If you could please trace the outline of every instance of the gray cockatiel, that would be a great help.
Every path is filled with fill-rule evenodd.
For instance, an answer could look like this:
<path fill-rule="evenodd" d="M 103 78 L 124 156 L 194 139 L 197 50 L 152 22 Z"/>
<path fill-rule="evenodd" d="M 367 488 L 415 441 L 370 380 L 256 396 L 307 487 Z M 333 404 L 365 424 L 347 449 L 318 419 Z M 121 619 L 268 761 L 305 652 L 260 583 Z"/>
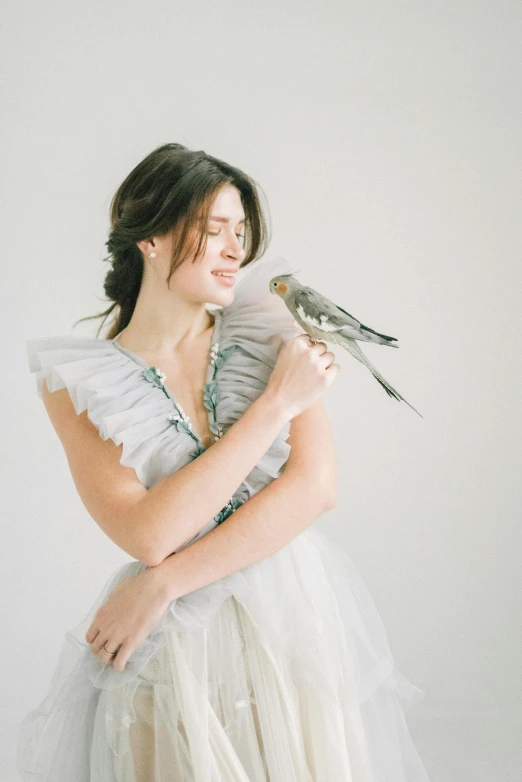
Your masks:
<path fill-rule="evenodd" d="M 293 274 L 282 274 L 271 278 L 269 285 L 270 292 L 280 296 L 297 322 L 309 336 L 312 342 L 323 341 L 340 345 L 347 350 L 358 360 L 365 365 L 388 394 L 394 398 L 406 402 L 419 416 L 424 417 L 388 383 L 363 353 L 355 340 L 394 347 L 398 347 L 397 339 L 377 332 L 361 323 L 356 318 L 311 287 L 302 286 Z"/>

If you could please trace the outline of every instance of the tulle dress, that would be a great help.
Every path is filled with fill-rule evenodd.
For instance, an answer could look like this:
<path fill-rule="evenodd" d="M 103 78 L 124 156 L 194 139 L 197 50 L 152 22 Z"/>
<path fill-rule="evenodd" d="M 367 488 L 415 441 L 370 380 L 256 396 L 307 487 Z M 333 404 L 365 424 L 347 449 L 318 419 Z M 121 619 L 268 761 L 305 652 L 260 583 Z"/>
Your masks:
<path fill-rule="evenodd" d="M 381 619 L 363 581 L 343 549 L 311 526 L 276 554 L 171 602 L 154 632 L 133 653 L 122 672 L 93 655 L 84 636 L 96 612 L 119 582 L 147 568 L 134 559 L 112 573 L 85 619 L 67 633 L 44 701 L 24 718 L 19 727 L 17 767 L 23 781 L 34 782 L 428 782 L 427 774 L 409 733 L 403 712 L 425 694 L 396 669 Z M 65 335 L 27 340 L 29 368 L 35 375 L 40 397 L 43 377 L 51 391 L 66 387 L 78 414 L 85 410 L 102 437 L 123 445 L 121 464 L 133 467 L 146 489 L 198 456 L 205 448 L 159 371 L 116 341 Z M 280 299 L 268 291 L 270 277 L 291 271 L 286 258 L 261 259 L 239 271 L 232 304 L 216 310 L 205 397 L 211 431 L 219 439 L 262 392 L 284 342 L 302 332 Z M 226 520 L 244 502 L 279 476 L 289 453 L 290 421 L 221 511 L 178 551 Z"/>

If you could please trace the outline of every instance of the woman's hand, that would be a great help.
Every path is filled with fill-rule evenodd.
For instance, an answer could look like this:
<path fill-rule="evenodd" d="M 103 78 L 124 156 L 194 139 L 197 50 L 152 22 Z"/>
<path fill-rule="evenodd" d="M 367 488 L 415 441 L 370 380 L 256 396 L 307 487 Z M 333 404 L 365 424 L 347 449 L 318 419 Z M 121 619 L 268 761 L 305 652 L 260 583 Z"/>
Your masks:
<path fill-rule="evenodd" d="M 340 370 L 340 365 L 335 363 L 335 354 L 328 350 L 325 342 L 319 341 L 312 345 L 308 334 L 304 333 L 290 340 L 280 351 L 263 394 L 274 399 L 284 412 L 286 419 L 290 420 L 311 406 L 319 397 L 322 392 L 333 383 Z"/>
<path fill-rule="evenodd" d="M 124 669 L 127 661 L 135 649 L 141 645 L 147 637 L 158 625 L 170 602 L 162 575 L 158 568 L 150 568 L 119 583 L 102 606 L 98 610 L 85 636 L 93 654 L 98 655 L 103 662 L 112 662 L 116 670 L 120 671 Z M 103 649 L 103 645 L 111 652 L 118 652 L 114 657 Z"/>

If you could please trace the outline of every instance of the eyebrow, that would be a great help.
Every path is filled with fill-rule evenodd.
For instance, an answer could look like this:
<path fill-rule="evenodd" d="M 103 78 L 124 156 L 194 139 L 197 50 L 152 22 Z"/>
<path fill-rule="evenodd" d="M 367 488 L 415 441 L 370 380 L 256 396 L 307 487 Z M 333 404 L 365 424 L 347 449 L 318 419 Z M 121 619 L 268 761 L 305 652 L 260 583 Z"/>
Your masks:
<path fill-rule="evenodd" d="M 218 221 L 216 222 L 228 223 L 230 218 L 221 216 L 214 215 L 209 217 L 209 220 Z M 241 224 L 245 223 L 245 218 L 244 218 L 237 223 Z"/>

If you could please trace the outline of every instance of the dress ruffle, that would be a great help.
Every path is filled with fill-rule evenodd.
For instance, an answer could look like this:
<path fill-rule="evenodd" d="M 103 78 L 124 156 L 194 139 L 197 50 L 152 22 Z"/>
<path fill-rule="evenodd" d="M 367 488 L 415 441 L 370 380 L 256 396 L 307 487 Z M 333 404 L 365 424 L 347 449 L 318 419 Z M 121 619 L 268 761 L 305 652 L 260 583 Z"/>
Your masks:
<path fill-rule="evenodd" d="M 234 301 L 227 307 L 222 309 L 219 342 L 221 351 L 232 345 L 238 345 L 241 350 L 234 350 L 219 371 L 218 382 L 220 397 L 217 406 L 217 416 L 225 429 L 237 421 L 245 411 L 264 391 L 281 349 L 290 340 L 302 332 L 281 299 L 270 293 L 268 283 L 273 276 L 291 271 L 290 264 L 283 256 L 268 260 L 261 260 L 244 269 L 244 274 L 236 281 Z M 287 422 L 262 458 L 243 482 L 251 496 L 280 475 L 281 468 L 288 458 L 290 446 L 287 442 L 290 431 L 290 422 Z"/>
<path fill-rule="evenodd" d="M 376 606 L 345 550 L 310 526 L 276 554 L 171 602 L 158 625 L 119 672 L 92 654 L 84 636 L 98 609 L 121 581 L 139 573 L 147 566 L 131 561 L 113 572 L 85 619 L 68 632 L 46 699 L 21 723 L 17 766 L 23 780 L 37 782 L 171 782 L 429 782 L 408 730 L 403 712 L 425 694 L 397 670 Z M 123 444 L 122 462 L 132 466 L 146 486 L 162 461 L 165 475 L 179 467 L 193 446 L 190 439 L 164 423 L 172 404 L 161 390 L 141 380 L 139 367 L 105 341 L 57 337 L 29 342 L 30 365 L 39 382 L 45 376 L 51 390 L 67 386 L 78 414 L 85 409 L 102 436 Z M 219 349 L 239 344 L 219 370 L 218 419 L 226 430 L 263 391 L 283 344 L 301 331 L 279 298 L 268 293 L 269 278 L 290 271 L 287 260 L 279 258 L 247 268 L 238 282 L 234 302 L 220 312 Z M 251 495 L 277 477 L 289 453 L 287 424 L 241 487 Z M 141 739 L 151 748 L 150 766 L 138 772 L 133 756 Z"/>
<path fill-rule="evenodd" d="M 116 445 L 122 445 L 121 464 L 133 468 L 145 488 L 151 488 L 157 481 L 188 463 L 194 448 L 193 441 L 177 431 L 167 418 L 173 411 L 173 403 L 160 389 L 144 380 L 143 369 L 108 340 L 65 335 L 28 339 L 26 343 L 29 368 L 36 378 L 37 392 L 41 398 L 43 378 L 51 392 L 67 388 L 77 414 L 87 411 L 87 415 L 104 440 L 111 438 Z M 286 259 L 281 257 L 267 261 L 259 261 L 242 269 L 237 280 L 234 302 L 216 311 L 220 349 L 237 345 L 217 372 L 217 380 L 220 396 L 217 406 L 218 419 L 224 430 L 236 422 L 264 389 L 281 348 L 286 341 L 301 332 L 283 302 L 268 290 L 269 277 L 290 270 Z M 286 423 L 270 447 L 238 489 L 237 494 L 244 500 L 258 491 L 279 475 L 290 451 L 287 441 L 291 423 Z"/>
<path fill-rule="evenodd" d="M 68 632 L 49 693 L 38 709 L 28 715 L 20 730 L 18 769 L 24 780 L 61 782 L 64 768 L 76 782 L 143 782 L 134 772 L 132 731 L 157 725 L 166 744 L 156 748 L 161 769 L 171 768 L 173 779 L 224 782 L 395 782 L 427 782 L 428 777 L 409 734 L 403 711 L 422 699 L 424 693 L 396 669 L 382 623 L 369 593 L 347 554 L 325 536 L 310 527 L 275 555 L 171 602 L 158 627 L 132 655 L 121 673 L 92 655 L 84 637 L 97 611 L 117 584 L 145 569 L 139 562 L 128 563 L 115 572 L 82 623 Z M 163 782 L 162 775 L 150 775 L 151 782 Z"/>

